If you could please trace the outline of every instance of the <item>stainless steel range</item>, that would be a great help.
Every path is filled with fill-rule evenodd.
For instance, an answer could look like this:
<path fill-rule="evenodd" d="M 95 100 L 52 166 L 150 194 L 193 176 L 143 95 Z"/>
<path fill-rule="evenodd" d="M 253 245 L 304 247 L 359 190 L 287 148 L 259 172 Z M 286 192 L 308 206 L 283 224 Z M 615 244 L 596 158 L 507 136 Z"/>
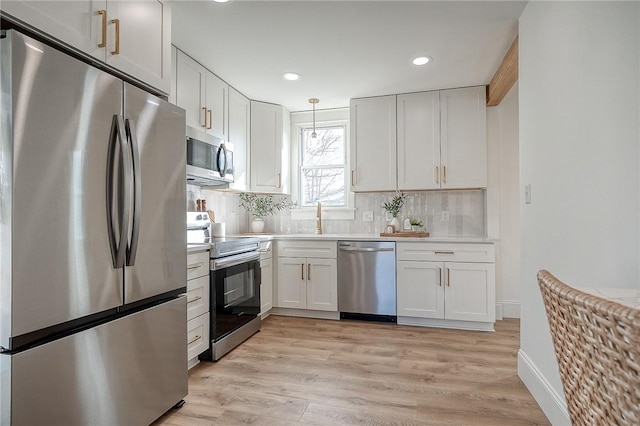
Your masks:
<path fill-rule="evenodd" d="M 260 330 L 261 320 L 259 315 L 261 306 L 260 299 L 260 255 L 258 251 L 260 240 L 254 237 L 235 237 L 211 238 L 208 229 L 209 219 L 206 213 L 198 213 L 188 212 L 188 244 L 208 244 L 210 248 L 210 316 L 210 349 L 201 355 L 199 359 L 216 361 L 252 335 Z"/>

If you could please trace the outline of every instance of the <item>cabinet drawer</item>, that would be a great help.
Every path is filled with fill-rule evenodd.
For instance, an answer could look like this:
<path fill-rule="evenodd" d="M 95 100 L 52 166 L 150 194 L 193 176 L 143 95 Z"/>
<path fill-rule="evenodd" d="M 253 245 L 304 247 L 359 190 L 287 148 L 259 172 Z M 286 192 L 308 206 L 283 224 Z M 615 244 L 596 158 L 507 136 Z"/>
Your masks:
<path fill-rule="evenodd" d="M 209 275 L 195 279 L 187 281 L 187 320 L 190 320 L 203 314 L 209 311 L 209 294 L 210 289 L 209 282 Z"/>
<path fill-rule="evenodd" d="M 495 261 L 495 250 L 493 244 L 451 243 L 443 243 L 399 242 L 397 245 L 397 260 L 424 261 L 443 261 L 466 262 L 486 262 L 490 263 Z"/>
<path fill-rule="evenodd" d="M 189 280 L 209 275 L 209 251 L 205 252 L 197 253 L 187 255 L 187 279 Z"/>
<path fill-rule="evenodd" d="M 278 241 L 278 256 L 285 257 L 302 257 L 325 258 L 337 258 L 337 241 L 321 241 L 299 240 L 295 241 Z"/>
<path fill-rule="evenodd" d="M 188 355 L 187 358 L 189 360 L 197 356 L 209 348 L 209 313 L 205 313 L 187 322 L 187 351 Z"/>

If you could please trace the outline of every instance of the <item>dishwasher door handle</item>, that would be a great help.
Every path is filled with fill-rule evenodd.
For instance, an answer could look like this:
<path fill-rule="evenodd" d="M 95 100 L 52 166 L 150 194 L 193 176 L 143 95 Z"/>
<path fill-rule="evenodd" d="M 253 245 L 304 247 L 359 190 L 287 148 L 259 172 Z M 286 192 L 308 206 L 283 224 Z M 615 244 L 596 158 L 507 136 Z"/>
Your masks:
<path fill-rule="evenodd" d="M 396 250 L 393 248 L 351 248 L 339 247 L 340 252 L 341 251 L 358 252 L 392 252 Z"/>

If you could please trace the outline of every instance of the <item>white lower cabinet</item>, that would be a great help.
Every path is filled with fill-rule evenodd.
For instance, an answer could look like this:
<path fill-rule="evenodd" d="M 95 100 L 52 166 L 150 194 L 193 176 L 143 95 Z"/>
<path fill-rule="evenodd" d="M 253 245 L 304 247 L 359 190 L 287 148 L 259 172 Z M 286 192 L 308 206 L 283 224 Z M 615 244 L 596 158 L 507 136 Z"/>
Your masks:
<path fill-rule="evenodd" d="M 260 301 L 261 299 L 261 317 L 265 318 L 273 307 L 273 261 L 271 257 L 260 260 L 261 274 Z"/>
<path fill-rule="evenodd" d="M 337 259 L 292 258 L 280 257 L 278 261 L 278 306 L 285 308 L 310 309 L 314 310 L 337 311 Z"/>
<path fill-rule="evenodd" d="M 198 363 L 198 355 L 205 351 L 209 348 L 210 324 L 210 298 L 209 261 L 209 251 L 187 255 L 187 351 L 188 367 L 190 368 Z"/>
<path fill-rule="evenodd" d="M 277 308 L 283 308 L 318 311 L 337 312 L 337 254 L 336 241 L 278 241 L 277 272 Z"/>
<path fill-rule="evenodd" d="M 495 269 L 493 244 L 453 244 L 443 245 L 435 243 L 398 243 L 397 258 L 397 307 L 398 323 L 421 325 L 484 329 L 491 329 L 495 319 Z M 456 261 L 444 261 L 440 259 L 451 259 Z M 420 321 L 421 318 L 435 321 Z"/>

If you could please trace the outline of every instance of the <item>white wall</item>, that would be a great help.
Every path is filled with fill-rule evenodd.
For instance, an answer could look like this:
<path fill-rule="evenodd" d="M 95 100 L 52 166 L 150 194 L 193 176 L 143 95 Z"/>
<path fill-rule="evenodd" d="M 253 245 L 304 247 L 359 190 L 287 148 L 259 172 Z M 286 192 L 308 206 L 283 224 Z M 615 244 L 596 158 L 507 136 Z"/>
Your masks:
<path fill-rule="evenodd" d="M 640 107 L 640 2 L 543 2 L 531 1 L 521 15 L 519 42 L 520 185 L 532 184 L 532 204 L 521 204 L 522 274 L 521 346 L 518 369 L 521 376 L 553 424 L 567 424 L 568 420 L 563 410 L 562 390 L 545 314 L 536 280 L 537 270 L 547 269 L 562 280 L 576 287 L 639 287 L 640 212 L 639 207 L 640 181 L 639 131 Z"/>
<path fill-rule="evenodd" d="M 519 190 L 518 121 L 518 85 L 516 84 L 498 106 L 487 108 L 489 185 L 487 191 L 487 236 L 498 239 L 496 254 L 497 265 L 496 292 L 497 313 L 509 318 L 520 318 L 520 273 L 521 255 Z"/>

